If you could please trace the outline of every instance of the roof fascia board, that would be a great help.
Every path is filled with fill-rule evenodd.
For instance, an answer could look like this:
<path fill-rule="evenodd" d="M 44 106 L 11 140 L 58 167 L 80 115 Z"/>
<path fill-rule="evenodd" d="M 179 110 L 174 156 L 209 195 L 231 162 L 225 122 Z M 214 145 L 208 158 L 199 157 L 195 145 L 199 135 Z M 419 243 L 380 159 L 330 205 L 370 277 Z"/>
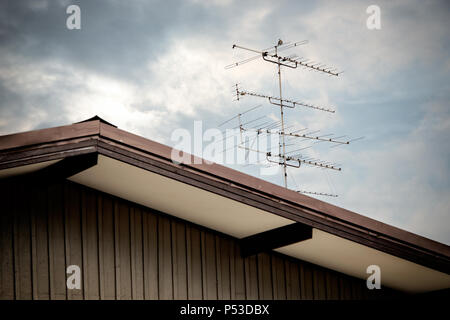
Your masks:
<path fill-rule="evenodd" d="M 45 129 L 43 129 L 8 135 L 0 136 L 0 150 L 7 150 L 46 143 L 90 136 L 99 135 L 100 129 L 100 120 L 93 120 L 95 121 L 81 123 Z"/>
<path fill-rule="evenodd" d="M 52 183 L 67 179 L 72 176 L 88 169 L 98 164 L 98 154 L 96 151 L 92 152 L 64 157 L 62 160 L 36 171 L 6 178 L 4 180 L 22 181 L 27 184 L 39 185 Z"/>
<path fill-rule="evenodd" d="M 139 155 L 128 150 L 122 149 L 117 146 L 113 146 L 99 140 L 98 149 L 99 153 L 103 155 L 179 181 L 255 207 L 310 226 L 367 246 L 434 269 L 450 274 L 450 260 L 448 256 L 423 248 L 419 248 L 392 238 L 357 228 L 318 214 L 307 209 L 297 207 L 271 199 L 260 196 L 247 190 L 238 189 L 233 185 L 214 180 L 187 170 L 183 170 L 182 166 L 175 166 L 153 159 Z"/>
<path fill-rule="evenodd" d="M 51 145 L 41 148 L 30 149 L 22 152 L 17 151 L 4 154 L 0 154 L 0 170 L 4 169 L 32 164 L 51 160 L 55 160 L 77 155 L 85 154 L 95 152 L 97 151 L 97 147 L 98 139 L 87 139 L 79 141 L 80 140 L 69 141 L 65 144 L 59 144 Z"/>
<path fill-rule="evenodd" d="M 356 213 L 298 193 L 285 188 L 214 163 L 212 164 L 200 163 L 202 164 L 183 164 L 182 167 L 205 173 L 219 178 L 228 181 L 232 184 L 247 189 L 252 189 L 263 195 L 272 198 L 276 197 L 281 202 L 293 203 L 298 206 L 311 210 L 341 221 L 346 224 L 351 224 L 358 228 L 364 228 L 371 232 L 385 235 L 416 246 L 419 248 L 426 248 L 434 251 L 443 252 L 450 257 L 450 247 L 446 245 L 433 240 L 422 237 L 415 234 L 378 221 Z M 119 129 L 100 123 L 100 136 L 121 144 L 132 149 L 137 149 L 167 160 L 172 164 L 171 157 L 172 148 Z"/>

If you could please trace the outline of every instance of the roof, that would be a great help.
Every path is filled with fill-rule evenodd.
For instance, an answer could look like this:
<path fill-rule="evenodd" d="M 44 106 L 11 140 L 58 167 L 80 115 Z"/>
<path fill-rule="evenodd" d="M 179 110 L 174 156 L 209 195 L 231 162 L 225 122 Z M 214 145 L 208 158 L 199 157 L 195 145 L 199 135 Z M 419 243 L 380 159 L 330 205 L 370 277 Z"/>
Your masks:
<path fill-rule="evenodd" d="M 90 153 L 97 153 L 99 157 L 97 165 L 68 178 L 73 181 L 159 210 L 236 237 L 242 238 L 297 222 L 314 228 L 312 239 L 275 249 L 280 252 L 361 278 L 366 278 L 364 265 L 381 264 L 385 281 L 389 281 L 390 286 L 404 291 L 421 292 L 446 288 L 450 287 L 450 247 L 446 245 L 285 188 L 215 163 L 211 164 L 193 160 L 190 164 L 176 164 L 171 161 L 172 148 L 117 128 L 97 116 L 88 120 L 70 125 L 0 136 L 0 178 L 37 170 L 65 158 Z M 399 274 L 406 269 L 407 275 Z M 419 277 L 424 279 L 415 281 Z"/>

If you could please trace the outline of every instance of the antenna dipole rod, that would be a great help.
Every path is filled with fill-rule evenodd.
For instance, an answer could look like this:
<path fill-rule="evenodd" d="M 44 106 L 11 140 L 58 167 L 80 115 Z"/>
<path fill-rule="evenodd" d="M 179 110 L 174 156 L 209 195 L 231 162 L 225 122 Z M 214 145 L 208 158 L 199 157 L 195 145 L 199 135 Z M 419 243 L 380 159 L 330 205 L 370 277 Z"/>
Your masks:
<path fill-rule="evenodd" d="M 242 127 L 242 130 L 246 131 L 250 131 L 263 132 L 269 134 L 276 134 L 297 138 L 315 140 L 333 143 L 342 144 L 342 145 L 346 144 L 350 144 L 351 141 L 341 141 L 331 138 L 322 138 L 325 136 L 312 136 L 305 134 L 286 133 L 280 132 L 273 132 L 269 129 L 268 128 L 262 129 L 263 128 L 257 129 L 249 129 Z"/>
<path fill-rule="evenodd" d="M 310 108 L 322 111 L 333 113 L 335 113 L 335 110 L 328 108 L 321 107 L 299 101 L 295 101 L 288 99 L 283 99 L 284 102 L 289 104 L 288 105 L 284 104 L 285 107 L 295 108 L 294 107 L 298 106 L 296 105 Z M 242 90 L 237 89 L 236 91 L 239 101 L 239 96 L 242 96 L 246 95 L 258 97 L 263 98 L 267 98 L 271 104 L 280 105 L 277 103 L 275 103 L 271 100 L 275 100 L 280 101 L 280 98 L 272 96 L 265 95 L 248 91 Z"/>
<path fill-rule="evenodd" d="M 281 154 L 276 155 L 272 155 L 272 152 L 267 152 L 266 155 L 266 159 L 270 162 L 272 162 L 277 163 L 277 162 L 269 159 L 269 157 L 277 157 L 283 159 L 283 162 L 278 162 L 280 164 L 284 163 L 286 161 L 293 161 L 298 162 L 299 166 L 298 165 L 299 168 L 301 164 L 304 164 L 319 167 L 325 169 L 329 169 L 339 171 L 343 170 L 341 168 L 333 165 L 328 165 L 318 160 L 306 160 L 290 156 L 285 156 Z"/>
<path fill-rule="evenodd" d="M 317 195 L 324 196 L 334 197 L 338 197 L 338 195 L 334 194 L 318 192 L 315 192 L 303 190 L 297 190 L 298 193 L 307 194 Z"/>
<path fill-rule="evenodd" d="M 327 142 L 331 142 L 341 144 L 350 144 L 350 141 L 340 141 L 330 138 L 328 139 L 317 136 L 309 136 L 305 134 L 301 135 L 302 134 L 287 133 L 283 134 L 286 135 L 299 138 L 309 139 L 323 141 Z"/>
<path fill-rule="evenodd" d="M 237 48 L 253 52 L 261 54 L 264 52 L 256 50 L 244 47 L 234 44 L 232 47 L 232 49 Z"/>

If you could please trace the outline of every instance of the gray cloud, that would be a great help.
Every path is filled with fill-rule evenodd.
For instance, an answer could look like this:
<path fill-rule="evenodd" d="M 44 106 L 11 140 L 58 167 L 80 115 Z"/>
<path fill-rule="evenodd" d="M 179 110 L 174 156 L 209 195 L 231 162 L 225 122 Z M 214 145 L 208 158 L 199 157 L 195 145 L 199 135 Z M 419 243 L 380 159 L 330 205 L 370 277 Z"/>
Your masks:
<path fill-rule="evenodd" d="M 33 1 L 0 1 L 0 133 L 4 134 L 70 123 L 98 114 L 121 128 L 170 145 L 170 135 L 175 128 L 192 129 L 194 120 L 204 120 L 204 128 L 210 128 L 261 101 L 247 97 L 240 104 L 232 103 L 231 86 L 240 81 L 245 88 L 264 93 L 277 94 L 277 82 L 274 68 L 257 61 L 232 70 L 224 70 L 223 66 L 250 55 L 231 49 L 233 43 L 259 48 L 271 46 L 278 38 L 293 41 L 307 39 L 311 42 L 294 53 L 339 67 L 346 72 L 336 79 L 310 72 L 288 71 L 283 74 L 285 96 L 319 104 L 336 106 L 338 112 L 333 116 L 303 109 L 288 112 L 288 117 L 298 125 L 333 133 L 367 137 L 347 149 L 331 149 L 321 145 L 304 153 L 344 163 L 344 173 L 327 177 L 321 170 L 303 169 L 291 173 L 302 188 L 320 191 L 338 190 L 341 198 L 325 200 L 450 244 L 449 182 L 450 156 L 446 145 L 450 136 L 448 104 L 450 97 L 450 37 L 450 7 L 446 1 L 410 2 L 380 1 L 382 30 L 368 31 L 365 24 L 368 1 L 190 1 Z M 81 5 L 82 30 L 71 31 L 66 28 L 66 7 L 70 4 Z M 257 167 L 237 167 L 251 174 L 259 175 Z M 265 104 L 265 114 L 278 112 Z M 263 177 L 277 183 L 282 181 L 277 177 Z"/>

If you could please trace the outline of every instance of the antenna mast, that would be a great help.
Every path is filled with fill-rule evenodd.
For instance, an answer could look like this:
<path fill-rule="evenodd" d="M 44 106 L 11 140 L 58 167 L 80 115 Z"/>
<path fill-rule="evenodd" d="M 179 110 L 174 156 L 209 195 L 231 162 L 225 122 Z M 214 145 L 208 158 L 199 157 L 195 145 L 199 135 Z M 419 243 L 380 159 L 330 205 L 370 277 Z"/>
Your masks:
<path fill-rule="evenodd" d="M 254 129 L 245 127 L 241 120 L 241 113 L 237 116 L 239 120 L 239 129 L 242 145 L 242 133 L 245 131 L 251 131 L 255 132 L 257 136 L 262 133 L 269 134 L 278 134 L 281 139 L 281 144 L 279 141 L 279 153 L 275 154 L 269 150 L 265 152 L 267 161 L 273 163 L 283 166 L 283 174 L 284 186 L 288 188 L 287 173 L 287 167 L 299 168 L 303 164 L 322 168 L 323 169 L 342 170 L 333 164 L 315 159 L 306 159 L 300 155 L 299 157 L 287 155 L 291 153 L 302 149 L 287 151 L 286 137 L 292 139 L 299 138 L 303 140 L 316 140 L 316 142 L 327 142 L 339 145 L 348 144 L 353 140 L 343 141 L 330 138 L 322 138 L 325 136 L 313 136 L 311 134 L 301 134 L 295 133 L 306 129 L 286 132 L 286 124 L 284 112 L 286 108 L 306 107 L 326 112 L 335 113 L 334 109 L 317 106 L 307 103 L 283 98 L 281 73 L 282 67 L 293 69 L 301 68 L 317 72 L 324 73 L 330 76 L 337 76 L 343 72 L 338 72 L 337 69 L 326 66 L 295 55 L 291 56 L 281 56 L 278 52 L 301 45 L 306 44 L 306 40 L 293 43 L 284 43 L 280 38 L 276 45 L 261 51 L 233 44 L 232 49 L 239 49 L 256 53 L 257 55 L 235 63 L 226 66 L 225 69 L 230 69 L 260 58 L 277 66 L 279 93 L 279 97 L 265 95 L 239 89 L 238 83 L 235 86 L 235 92 L 238 102 L 244 95 L 268 99 L 269 103 L 280 107 L 280 121 L 268 125 L 265 123 Z M 301 190 L 296 192 L 335 197 L 338 195 L 326 193 Z M 262 152 L 262 151 L 246 148 L 241 145 L 239 147 L 252 151 Z M 279 131 L 275 133 L 272 130 L 278 126 L 281 126 Z M 247 123 L 253 122 L 260 119 L 258 118 Z"/>

